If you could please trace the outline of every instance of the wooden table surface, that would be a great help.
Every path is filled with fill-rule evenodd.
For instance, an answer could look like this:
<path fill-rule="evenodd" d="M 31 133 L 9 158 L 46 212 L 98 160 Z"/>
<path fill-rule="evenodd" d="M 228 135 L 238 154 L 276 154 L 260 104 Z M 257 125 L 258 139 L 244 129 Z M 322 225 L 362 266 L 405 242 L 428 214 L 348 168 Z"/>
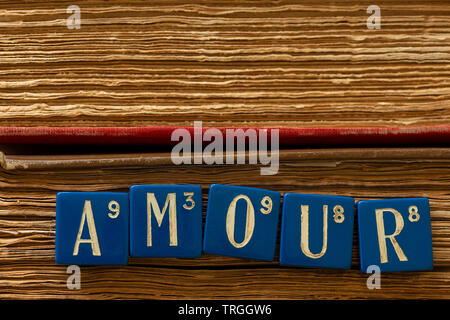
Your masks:
<path fill-rule="evenodd" d="M 1 158 L 0 181 L 0 298 L 68 298 L 85 299 L 158 298 L 291 299 L 450 298 L 450 168 L 448 148 L 419 149 L 414 157 L 410 151 L 379 151 L 376 157 L 356 151 L 343 160 L 328 150 L 319 151 L 317 159 L 304 158 L 304 150 L 292 150 L 297 156 L 286 156 L 276 176 L 259 176 L 259 168 L 248 166 L 177 166 L 163 162 L 153 163 L 151 153 L 145 156 L 148 161 L 129 166 L 67 166 L 7 167 Z M 274 1 L 185 1 L 175 0 L 153 1 L 0 1 L 0 126 L 117 126 L 190 125 L 201 119 L 204 126 L 283 126 L 296 127 L 425 126 L 450 124 L 450 2 L 421 0 L 373 1 L 338 0 Z M 206 205 L 208 186 L 212 183 L 243 184 L 280 191 L 348 195 L 358 200 L 392 197 L 423 196 L 430 197 L 435 270 L 428 272 L 411 272 L 382 275 L 382 290 L 367 290 L 367 275 L 360 273 L 356 229 L 352 269 L 347 271 L 280 267 L 277 262 L 270 263 L 208 255 L 198 259 L 130 259 L 130 265 L 123 267 L 86 266 L 81 268 L 81 291 L 66 288 L 66 266 L 54 265 L 55 192 L 67 190 L 100 191 L 126 191 L 131 184 L 189 183 L 202 185 Z M 366 25 L 368 5 L 379 5 L 381 9 L 381 29 L 369 30 Z M 68 29 L 66 8 L 77 4 L 81 9 L 81 29 Z"/>

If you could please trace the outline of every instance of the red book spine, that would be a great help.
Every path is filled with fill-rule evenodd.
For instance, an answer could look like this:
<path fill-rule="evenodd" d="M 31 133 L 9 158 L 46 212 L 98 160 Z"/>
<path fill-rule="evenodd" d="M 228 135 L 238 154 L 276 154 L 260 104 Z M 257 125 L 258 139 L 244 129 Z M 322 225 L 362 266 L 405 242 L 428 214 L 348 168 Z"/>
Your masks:
<path fill-rule="evenodd" d="M 267 128 L 269 138 L 271 129 L 278 129 L 280 146 L 357 146 L 385 145 L 389 146 L 416 145 L 450 145 L 450 124 L 440 126 L 404 127 L 371 127 L 349 128 L 341 127 L 337 128 Z M 171 141 L 172 132 L 176 129 L 187 129 L 193 138 L 194 127 L 156 126 L 150 127 L 0 127 L 0 144 L 133 144 L 156 145 L 174 145 L 179 141 Z M 228 129 L 240 129 L 231 127 L 216 128 L 224 133 Z M 243 130 L 252 129 L 258 130 L 264 128 L 248 127 L 242 127 Z M 202 127 L 203 133 L 210 128 Z"/>

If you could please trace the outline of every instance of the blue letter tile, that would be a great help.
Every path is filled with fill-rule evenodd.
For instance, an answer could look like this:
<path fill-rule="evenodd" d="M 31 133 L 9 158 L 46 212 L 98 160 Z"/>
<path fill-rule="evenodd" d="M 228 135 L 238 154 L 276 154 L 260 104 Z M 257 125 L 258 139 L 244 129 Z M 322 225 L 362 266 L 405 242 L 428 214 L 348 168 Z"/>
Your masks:
<path fill-rule="evenodd" d="M 56 226 L 55 257 L 56 263 L 65 264 L 88 265 L 125 265 L 128 261 L 128 240 L 129 202 L 127 193 L 93 192 L 61 192 L 57 194 L 56 207 Z"/>
<path fill-rule="evenodd" d="M 349 197 L 288 193 L 284 195 L 280 247 L 280 264 L 305 267 L 314 267 L 347 269 L 351 268 L 355 204 L 354 199 Z"/>
<path fill-rule="evenodd" d="M 134 257 L 200 257 L 202 246 L 202 193 L 201 186 L 191 185 L 138 185 L 130 187 L 130 255 Z"/>
<path fill-rule="evenodd" d="M 428 199 L 424 198 L 408 198 L 404 199 L 372 200 L 358 202 L 358 216 L 361 271 L 365 272 L 370 265 L 378 265 L 382 272 L 429 270 L 433 269 L 432 243 L 431 234 L 430 213 Z"/>
<path fill-rule="evenodd" d="M 204 252 L 211 254 L 272 261 L 274 257 L 280 207 L 280 193 L 262 189 L 214 184 L 210 186 L 205 227 L 204 246 Z"/>

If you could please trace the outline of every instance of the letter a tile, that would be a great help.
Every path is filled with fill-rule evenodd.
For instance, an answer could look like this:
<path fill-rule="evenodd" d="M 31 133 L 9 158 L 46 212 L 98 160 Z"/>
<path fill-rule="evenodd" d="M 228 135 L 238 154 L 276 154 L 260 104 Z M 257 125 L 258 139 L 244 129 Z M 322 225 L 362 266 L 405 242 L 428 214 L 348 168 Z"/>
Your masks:
<path fill-rule="evenodd" d="M 429 270 L 433 269 L 433 263 L 431 229 L 429 203 L 427 198 L 407 198 L 403 199 L 371 200 L 357 202 L 358 216 L 361 271 L 365 273 L 370 265 L 377 265 L 382 272 L 407 271 Z"/>
<path fill-rule="evenodd" d="M 56 222 L 55 255 L 56 263 L 65 264 L 88 265 L 125 265 L 128 261 L 128 240 L 129 202 L 127 193 L 93 192 L 59 192 L 56 198 Z"/>
<path fill-rule="evenodd" d="M 204 252 L 212 254 L 270 261 L 274 259 L 280 204 L 280 193 L 262 189 L 214 184 L 210 187 L 205 227 Z"/>
<path fill-rule="evenodd" d="M 191 185 L 137 185 L 130 188 L 130 255 L 134 257 L 201 257 L 202 241 L 202 193 L 201 186 Z"/>
<path fill-rule="evenodd" d="M 314 267 L 346 269 L 351 268 L 354 220 L 355 204 L 354 199 L 349 197 L 288 193 L 284 195 L 280 247 L 280 264 L 305 267 Z"/>

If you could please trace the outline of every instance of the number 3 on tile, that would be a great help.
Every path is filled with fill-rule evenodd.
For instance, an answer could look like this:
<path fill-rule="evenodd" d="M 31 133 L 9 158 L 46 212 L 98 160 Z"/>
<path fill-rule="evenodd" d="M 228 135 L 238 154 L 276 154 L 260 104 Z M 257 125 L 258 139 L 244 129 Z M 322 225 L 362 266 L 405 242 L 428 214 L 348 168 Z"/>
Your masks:
<path fill-rule="evenodd" d="M 192 197 L 194 194 L 194 192 L 184 192 L 184 196 L 187 196 L 186 201 L 185 199 L 186 203 L 184 205 L 183 203 L 183 208 L 187 210 L 191 210 L 195 207 L 195 203 Z M 190 204 L 188 207 L 187 203 L 191 203 Z"/>

